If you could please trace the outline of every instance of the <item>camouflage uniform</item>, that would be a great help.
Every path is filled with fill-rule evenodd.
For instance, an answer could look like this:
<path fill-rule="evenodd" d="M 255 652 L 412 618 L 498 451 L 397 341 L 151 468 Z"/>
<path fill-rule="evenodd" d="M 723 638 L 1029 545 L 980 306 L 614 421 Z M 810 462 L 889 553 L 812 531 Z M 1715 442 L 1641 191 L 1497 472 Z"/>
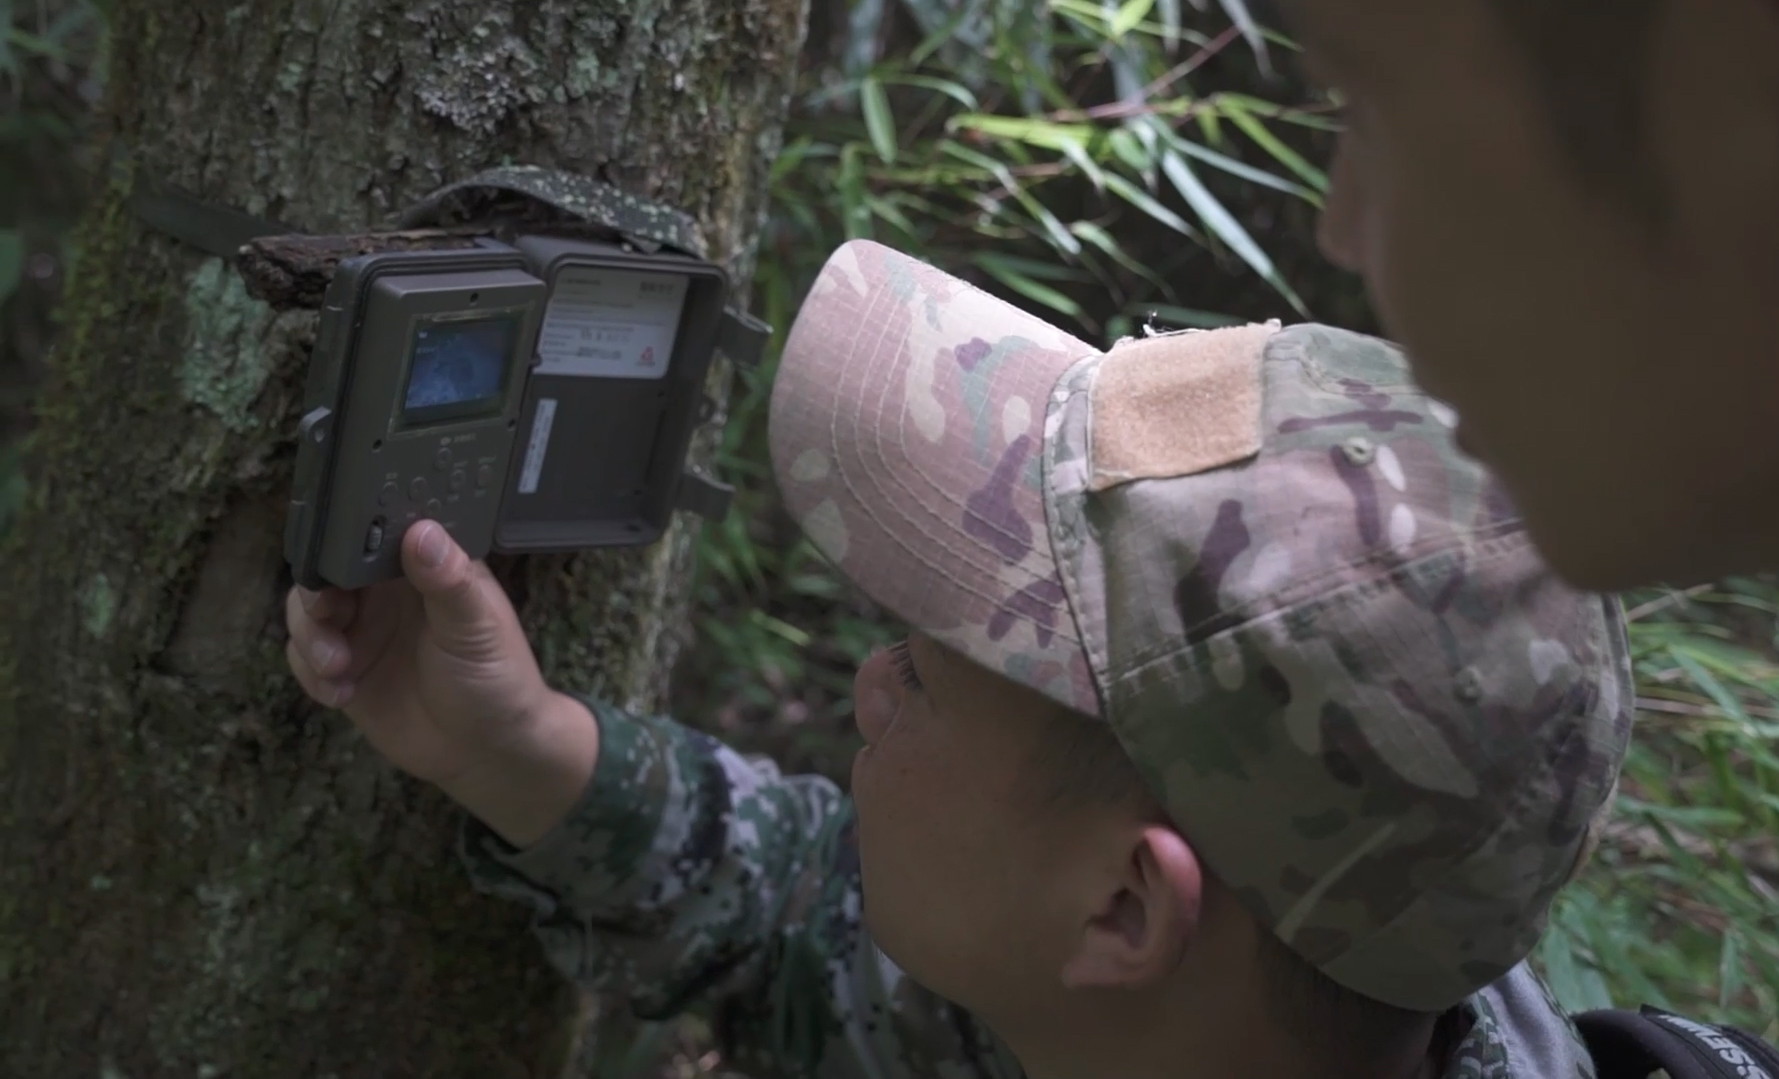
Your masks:
<path fill-rule="evenodd" d="M 1453 446 L 1451 413 L 1410 386 L 1401 356 L 1382 342 L 1321 327 L 1260 326 L 1144 338 L 1101 352 L 938 271 L 874 244 L 856 241 L 831 258 L 789 336 L 772 406 L 772 453 L 786 503 L 817 547 L 865 592 L 944 645 L 1110 727 L 1201 859 L 1278 938 L 1340 984 L 1401 1007 L 1447 1014 L 1462 1036 L 1447 1076 L 1522 1078 L 1593 1074 L 1573 1030 L 1523 963 L 1610 798 L 1629 730 L 1633 694 L 1621 619 L 1614 601 L 1573 592 L 1544 570 L 1497 485 Z M 664 719 L 638 719 L 592 701 L 604 738 L 597 772 L 580 806 L 544 841 L 520 853 L 473 825 L 465 847 L 479 886 L 530 903 L 553 961 L 583 984 L 629 997 L 643 1015 L 667 1015 L 699 997 L 719 1001 L 724 1037 L 739 1064 L 763 1074 L 890 1077 L 1020 1074 L 1009 1054 L 967 1015 L 909 983 L 863 934 L 850 804 L 824 779 L 784 776 Z"/>

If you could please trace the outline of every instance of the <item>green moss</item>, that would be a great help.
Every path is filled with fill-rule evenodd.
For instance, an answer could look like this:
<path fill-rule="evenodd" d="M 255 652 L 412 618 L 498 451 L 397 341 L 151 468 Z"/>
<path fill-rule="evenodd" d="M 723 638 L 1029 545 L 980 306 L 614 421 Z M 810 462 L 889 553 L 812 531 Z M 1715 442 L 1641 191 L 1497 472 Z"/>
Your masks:
<path fill-rule="evenodd" d="M 57 417 L 56 408 L 64 403 L 77 403 L 90 369 L 111 359 L 93 346 L 95 339 L 112 331 L 113 322 L 106 317 L 117 312 L 113 269 L 128 252 L 128 237 L 134 226 L 126 204 L 129 187 L 128 170 L 120 170 L 98 200 L 98 204 L 77 229 L 70 246 L 75 255 L 69 269 L 69 284 L 61 312 L 62 336 L 52 354 L 54 368 L 63 378 L 49 382 L 40 398 L 39 413 L 46 421 Z"/>

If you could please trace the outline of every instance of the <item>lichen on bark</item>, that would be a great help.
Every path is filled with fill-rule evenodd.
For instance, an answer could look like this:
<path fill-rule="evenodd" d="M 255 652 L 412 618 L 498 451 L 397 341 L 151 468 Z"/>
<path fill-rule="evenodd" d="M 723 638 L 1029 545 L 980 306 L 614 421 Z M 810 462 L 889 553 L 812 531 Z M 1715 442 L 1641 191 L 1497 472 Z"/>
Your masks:
<path fill-rule="evenodd" d="M 230 428 L 251 422 L 249 412 L 255 396 L 262 390 L 274 361 L 266 337 L 274 317 L 272 310 L 248 296 L 243 280 L 219 257 L 205 260 L 193 274 L 184 292 L 184 316 L 191 344 L 179 367 L 180 390 L 191 402 L 207 409 Z"/>
<path fill-rule="evenodd" d="M 519 911 L 471 893 L 453 856 L 457 815 L 438 794 L 391 773 L 334 715 L 305 703 L 283 668 L 281 534 L 312 312 L 277 312 L 249 297 L 221 262 L 142 229 L 126 208 L 130 175 L 153 175 L 213 200 L 319 233 L 372 229 L 442 185 L 508 161 L 575 170 L 691 213 L 717 256 L 744 285 L 805 15 L 804 0 L 518 0 L 475 5 L 387 0 L 120 0 L 106 121 L 126 164 L 84 219 L 51 379 L 40 393 L 27 502 L 0 555 L 0 1075 L 245 1076 L 560 1076 L 576 1056 L 587 1006 L 540 960 Z M 683 619 L 691 524 L 682 522 L 654 549 L 501 562 L 549 677 L 641 708 L 659 704 Z"/>

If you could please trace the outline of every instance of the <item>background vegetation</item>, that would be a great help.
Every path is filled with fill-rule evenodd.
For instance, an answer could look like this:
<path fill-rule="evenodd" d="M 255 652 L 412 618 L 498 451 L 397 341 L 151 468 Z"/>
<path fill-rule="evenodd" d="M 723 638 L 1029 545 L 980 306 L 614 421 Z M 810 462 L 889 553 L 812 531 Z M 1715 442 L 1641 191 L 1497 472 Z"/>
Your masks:
<path fill-rule="evenodd" d="M 801 86 L 774 181 L 773 214 L 761 254 L 754 308 L 783 332 L 824 257 L 842 240 L 867 235 L 930 260 L 1090 339 L 1108 343 L 1145 323 L 1181 327 L 1278 316 L 1376 329 L 1357 283 L 1318 259 L 1311 240 L 1337 108 L 1297 80 L 1290 43 L 1253 24 L 1240 0 L 1198 8 L 1172 0 L 815 0 Z M 1650 1002 L 1779 1036 L 1779 582 L 1764 578 L 1628 596 L 1642 711 L 1614 825 L 1594 865 L 1560 902 L 1537 958 L 1562 1001 L 1573 1009 Z M 739 377 L 718 467 L 743 487 L 733 514 L 701 536 L 696 640 L 676 681 L 676 714 L 744 746 L 844 781 L 856 740 L 849 718 L 853 666 L 901 631 L 823 566 L 780 512 L 767 465 L 763 428 L 773 363 Z M 0 531 L 23 488 L 16 462 L 28 424 L 27 402 L 53 335 L 52 307 L 71 256 L 64 243 L 89 178 L 92 144 L 83 122 L 103 76 L 103 7 L 86 0 L 0 0 Z M 694 1020 L 655 1028 L 607 1071 L 700 1074 L 722 1069 Z"/>

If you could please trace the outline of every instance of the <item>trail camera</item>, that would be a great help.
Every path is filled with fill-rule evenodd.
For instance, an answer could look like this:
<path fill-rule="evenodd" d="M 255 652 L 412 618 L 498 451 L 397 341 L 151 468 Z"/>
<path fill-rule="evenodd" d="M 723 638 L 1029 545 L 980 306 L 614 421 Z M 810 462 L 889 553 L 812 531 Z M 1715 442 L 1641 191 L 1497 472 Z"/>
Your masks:
<path fill-rule="evenodd" d="M 519 235 L 470 248 L 376 253 L 342 260 L 327 289 L 306 391 L 285 547 L 296 580 L 307 587 L 360 587 L 399 576 L 401 537 L 421 518 L 439 521 L 471 557 L 647 544 L 661 537 L 676 508 L 721 516 L 729 489 L 684 470 L 693 430 L 708 417 L 703 385 L 714 352 L 763 339 L 764 327 L 725 309 L 729 285 L 721 267 L 688 253 L 540 234 Z"/>

